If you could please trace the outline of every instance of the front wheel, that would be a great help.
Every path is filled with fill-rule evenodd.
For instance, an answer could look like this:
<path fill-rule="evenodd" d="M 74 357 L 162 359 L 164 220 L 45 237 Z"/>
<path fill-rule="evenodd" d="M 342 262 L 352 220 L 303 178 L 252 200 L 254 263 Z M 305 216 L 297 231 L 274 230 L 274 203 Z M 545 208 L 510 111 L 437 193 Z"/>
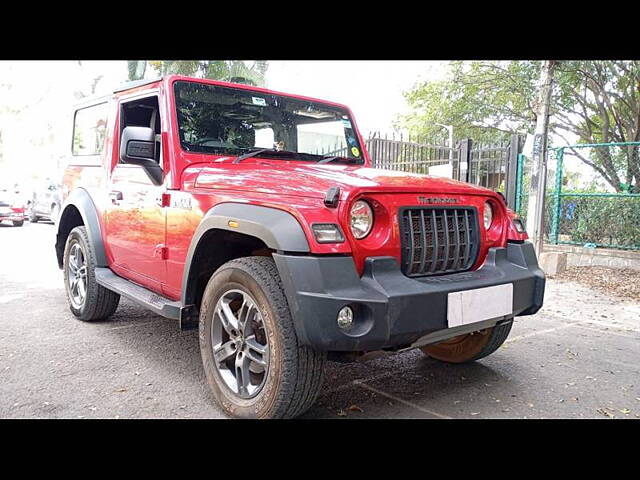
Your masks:
<path fill-rule="evenodd" d="M 278 272 L 273 259 L 265 257 L 246 257 L 227 262 L 209 280 L 204 293 L 200 311 L 199 333 L 201 354 L 207 380 L 217 400 L 227 414 L 242 418 L 292 418 L 304 413 L 314 402 L 321 386 L 326 354 L 299 343 Z"/>
<path fill-rule="evenodd" d="M 496 351 L 506 340 L 510 332 L 513 321 L 509 322 L 479 331 L 459 336 L 434 344 L 421 347 L 422 352 L 431 357 L 444 362 L 451 363 L 465 363 L 481 359 Z"/>

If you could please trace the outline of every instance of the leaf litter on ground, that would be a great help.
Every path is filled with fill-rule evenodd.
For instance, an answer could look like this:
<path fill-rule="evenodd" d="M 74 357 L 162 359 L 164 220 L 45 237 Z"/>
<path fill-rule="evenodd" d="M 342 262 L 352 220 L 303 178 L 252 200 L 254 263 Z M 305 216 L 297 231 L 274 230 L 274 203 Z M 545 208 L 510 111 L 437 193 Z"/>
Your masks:
<path fill-rule="evenodd" d="M 551 277 L 557 280 L 564 281 L 571 281 L 582 284 L 611 296 L 621 297 L 625 299 L 639 301 L 640 299 L 640 271 L 627 268 L 616 268 L 597 266 L 582 266 L 580 267 L 571 267 L 562 273 Z"/>

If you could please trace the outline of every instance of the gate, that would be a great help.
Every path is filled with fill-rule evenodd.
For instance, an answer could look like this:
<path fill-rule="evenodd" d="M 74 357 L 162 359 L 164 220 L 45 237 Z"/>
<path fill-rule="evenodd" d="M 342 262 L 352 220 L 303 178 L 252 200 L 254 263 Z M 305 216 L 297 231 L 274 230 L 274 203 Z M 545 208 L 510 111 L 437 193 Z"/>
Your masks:
<path fill-rule="evenodd" d="M 375 134 L 366 141 L 366 146 L 375 168 L 379 168 L 454 178 L 459 178 L 459 149 L 433 143 L 423 139 L 404 139 L 402 135 L 398 140 L 395 136 L 383 138 Z"/>
<path fill-rule="evenodd" d="M 509 206 L 513 207 L 516 202 L 517 159 L 521 149 L 521 138 L 514 134 L 509 141 L 496 144 L 476 144 L 470 139 L 460 140 L 454 148 L 423 139 L 409 139 L 391 137 L 375 134 L 366 139 L 366 146 L 375 168 L 380 168 L 432 175 L 476 184 L 503 193 Z"/>

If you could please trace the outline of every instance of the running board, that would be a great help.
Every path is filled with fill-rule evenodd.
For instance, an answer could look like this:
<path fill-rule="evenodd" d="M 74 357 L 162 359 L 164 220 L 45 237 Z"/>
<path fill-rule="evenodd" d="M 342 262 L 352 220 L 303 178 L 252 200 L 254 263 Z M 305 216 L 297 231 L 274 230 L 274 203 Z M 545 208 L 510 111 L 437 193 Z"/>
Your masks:
<path fill-rule="evenodd" d="M 95 276 L 97 283 L 108 289 L 125 297 L 154 312 L 164 317 L 179 320 L 183 317 L 182 313 L 183 309 L 181 302 L 173 301 L 159 295 L 154 292 L 116 275 L 109 268 L 99 267 L 95 267 Z M 182 324 L 181 320 L 181 328 L 183 328 Z"/>

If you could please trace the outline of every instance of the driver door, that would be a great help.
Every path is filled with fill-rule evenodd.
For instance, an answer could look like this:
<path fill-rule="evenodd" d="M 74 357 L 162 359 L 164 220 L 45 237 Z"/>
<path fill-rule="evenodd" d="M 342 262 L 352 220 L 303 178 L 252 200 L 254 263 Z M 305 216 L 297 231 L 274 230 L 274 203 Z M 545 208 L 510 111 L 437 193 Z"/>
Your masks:
<path fill-rule="evenodd" d="M 148 176 L 144 168 L 138 165 L 124 164 L 119 161 L 114 167 L 109 180 L 109 202 L 106 212 L 106 235 L 113 259 L 112 269 L 118 274 L 161 294 L 161 286 L 166 280 L 166 210 L 162 205 L 162 197 L 166 189 L 166 185 L 155 185 Z M 120 105 L 120 123 L 117 139 L 114 143 L 114 149 L 118 149 L 119 159 L 120 136 L 126 126 L 141 126 L 154 128 L 156 135 L 156 159 L 160 165 L 164 167 L 160 138 L 161 127 L 163 122 L 158 104 L 158 95 L 152 95 L 132 100 L 123 101 Z"/>

